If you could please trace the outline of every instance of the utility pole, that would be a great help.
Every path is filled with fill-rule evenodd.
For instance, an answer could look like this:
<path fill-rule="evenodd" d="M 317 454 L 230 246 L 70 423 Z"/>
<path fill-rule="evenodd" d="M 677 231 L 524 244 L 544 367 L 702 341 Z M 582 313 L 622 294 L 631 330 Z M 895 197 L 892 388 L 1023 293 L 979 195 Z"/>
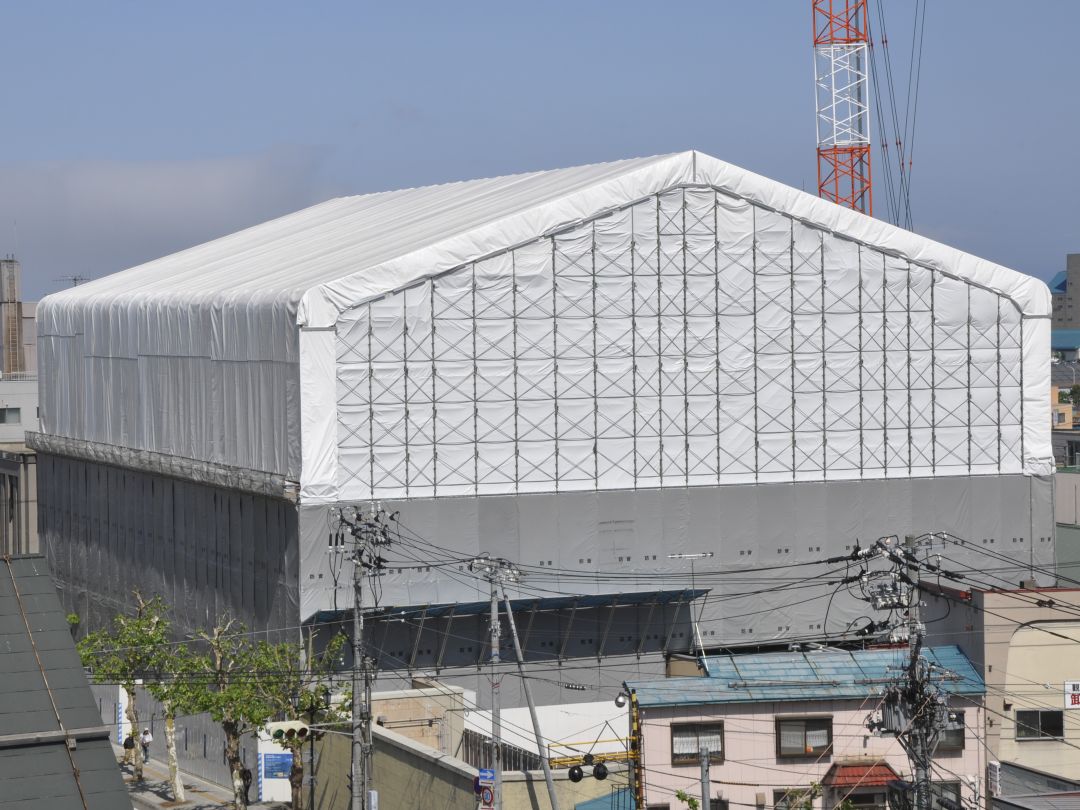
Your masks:
<path fill-rule="evenodd" d="M 366 744 L 370 713 L 370 704 L 365 700 L 367 693 L 366 685 L 361 682 L 362 676 L 365 682 L 367 672 L 363 639 L 364 624 L 363 615 L 363 579 L 364 575 L 362 558 L 366 547 L 366 540 L 362 531 L 354 533 L 358 543 L 353 556 L 353 577 L 354 599 L 353 622 L 352 701 L 351 795 L 351 810 L 366 810 L 367 798 L 368 749 Z"/>
<path fill-rule="evenodd" d="M 474 559 L 470 564 L 470 570 L 484 577 L 489 582 L 491 604 L 490 653 L 492 694 L 492 741 L 494 778 L 494 808 L 502 810 L 501 713 L 500 677 L 496 669 L 501 662 L 500 650 L 501 630 L 498 602 L 500 589 L 503 598 L 523 691 L 529 708 L 536 743 L 541 762 L 552 810 L 560 810 L 552 774 L 529 683 L 524 671 L 524 659 L 508 594 L 505 586 L 507 582 L 518 582 L 522 575 L 508 560 L 484 556 Z"/>
<path fill-rule="evenodd" d="M 908 654 L 904 675 L 886 688 L 883 695 L 881 719 L 868 718 L 867 726 L 873 732 L 895 736 L 907 755 L 913 772 L 914 788 L 913 810 L 932 810 L 933 798 L 931 776 L 933 754 L 941 732 L 955 727 L 955 715 L 948 711 L 946 695 L 934 682 L 932 665 L 923 655 L 925 627 L 921 619 L 921 573 L 924 569 L 951 579 L 961 579 L 959 575 L 919 558 L 916 552 L 921 545 L 918 538 L 909 535 L 901 548 L 897 537 L 880 538 L 868 552 L 858 552 L 858 559 L 869 559 L 874 556 L 889 560 L 893 566 L 887 571 L 861 572 L 859 577 L 863 598 L 877 610 L 905 611 L 902 625 L 884 627 L 895 641 L 899 630 L 906 636 Z"/>
<path fill-rule="evenodd" d="M 915 785 L 915 810 L 931 810 L 930 775 L 930 758 L 931 750 L 928 745 L 928 731 L 936 740 L 937 730 L 925 722 L 928 713 L 927 698 L 932 698 L 923 679 L 924 671 L 921 658 L 924 629 L 921 619 L 920 607 L 921 597 L 919 568 L 915 567 L 912 572 L 914 576 L 911 583 L 913 597 L 908 612 L 908 639 L 909 659 L 907 671 L 909 697 L 920 702 L 909 708 L 914 710 L 909 734 L 909 756 L 912 761 Z M 915 538 L 909 535 L 905 539 L 905 556 L 914 557 Z"/>
<path fill-rule="evenodd" d="M 351 681 L 352 689 L 352 724 L 350 810 L 368 810 L 372 794 L 370 787 L 372 743 L 371 720 L 372 660 L 366 655 L 364 639 L 364 580 L 368 570 L 375 576 L 380 572 L 384 562 L 376 549 L 391 545 L 387 520 L 383 510 L 374 508 L 367 517 L 352 506 L 341 508 L 337 515 L 339 528 L 348 531 L 355 543 L 352 554 L 354 595 Z M 332 534 L 331 549 L 339 545 Z"/>
<path fill-rule="evenodd" d="M 501 567 L 506 561 L 485 556 L 474 559 L 470 564 L 470 570 L 481 575 L 488 580 L 490 587 L 490 646 L 492 721 L 491 741 L 492 753 L 492 769 L 494 773 L 494 810 L 502 810 L 501 714 L 500 680 L 497 670 L 500 660 L 500 622 L 498 608 L 498 586 Z"/>
<path fill-rule="evenodd" d="M 516 658 L 523 689 L 530 712 L 536 742 L 544 774 L 550 802 L 551 810 L 559 810 L 559 806 L 549 760 L 544 739 L 540 729 L 538 718 L 529 683 L 524 671 L 522 650 L 517 633 L 516 624 L 512 611 L 511 603 L 504 584 L 502 589 L 505 608 L 511 633 Z"/>
<path fill-rule="evenodd" d="M 708 746 L 702 746 L 699 748 L 700 770 L 700 789 L 701 793 L 700 810 L 710 810 L 710 754 Z"/>
<path fill-rule="evenodd" d="M 493 574 L 490 580 L 491 616 L 490 638 L 491 652 L 492 718 L 492 742 L 494 778 L 494 810 L 502 810 L 502 775 L 501 726 L 501 712 L 500 677 L 497 671 L 500 660 L 500 622 L 498 612 L 498 596 L 495 578 Z"/>

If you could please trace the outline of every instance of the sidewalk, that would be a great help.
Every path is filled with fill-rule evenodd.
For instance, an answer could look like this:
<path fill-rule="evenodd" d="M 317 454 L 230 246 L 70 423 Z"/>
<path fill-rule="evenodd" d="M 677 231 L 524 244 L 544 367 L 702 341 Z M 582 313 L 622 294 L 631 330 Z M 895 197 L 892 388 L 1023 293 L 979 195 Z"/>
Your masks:
<path fill-rule="evenodd" d="M 140 783 L 133 782 L 133 767 L 129 765 L 118 765 L 122 774 L 134 807 L 140 810 L 159 810 L 163 808 L 182 808 L 186 810 L 219 810 L 232 807 L 232 792 L 220 786 L 187 774 L 182 775 L 187 800 L 181 804 L 173 802 L 169 783 L 167 762 L 152 758 L 144 767 L 144 780 Z M 283 808 L 288 806 L 280 803 L 263 803 L 253 802 L 249 807 L 266 808 Z M 123 749 L 114 742 L 113 749 L 119 764 L 123 754 Z"/>

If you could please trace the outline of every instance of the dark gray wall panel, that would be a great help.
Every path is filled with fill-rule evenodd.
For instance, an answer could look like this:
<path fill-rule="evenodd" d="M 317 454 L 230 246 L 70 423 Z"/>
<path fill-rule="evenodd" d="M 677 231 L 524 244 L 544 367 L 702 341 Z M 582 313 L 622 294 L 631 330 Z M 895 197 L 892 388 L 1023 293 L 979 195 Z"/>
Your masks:
<path fill-rule="evenodd" d="M 289 502 L 64 457 L 44 455 L 39 456 L 39 524 L 43 544 L 67 610 L 79 613 L 84 629 L 96 629 L 131 602 L 131 590 L 136 587 L 148 595 L 161 594 L 172 607 L 174 623 L 180 633 L 205 627 L 225 610 L 255 630 L 271 631 L 298 626 L 297 571 L 297 512 Z"/>

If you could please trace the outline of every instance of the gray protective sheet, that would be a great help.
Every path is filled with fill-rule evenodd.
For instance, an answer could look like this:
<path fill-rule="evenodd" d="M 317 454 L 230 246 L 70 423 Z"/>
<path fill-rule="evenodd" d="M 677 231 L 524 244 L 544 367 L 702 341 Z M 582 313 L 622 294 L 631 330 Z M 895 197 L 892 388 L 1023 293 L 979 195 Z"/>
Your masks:
<path fill-rule="evenodd" d="M 296 507 L 287 501 L 58 456 L 39 455 L 39 520 L 42 546 L 47 555 L 66 609 L 78 613 L 85 628 L 95 630 L 131 601 L 135 587 L 148 596 L 161 594 L 170 606 L 178 633 L 208 626 L 226 611 L 254 630 L 294 629 L 298 624 Z"/>
<path fill-rule="evenodd" d="M 690 587 L 690 563 L 666 559 L 672 553 L 714 552 L 715 557 L 696 563 L 697 586 L 711 588 L 700 617 L 705 646 L 770 642 L 840 632 L 867 612 L 867 605 L 841 592 L 828 604 L 841 573 L 820 577 L 827 567 L 800 567 L 753 574 L 754 568 L 816 561 L 850 552 L 856 541 L 864 546 L 884 535 L 945 531 L 974 545 L 940 547 L 960 568 L 987 569 L 988 552 L 1016 559 L 1015 569 L 994 572 L 1013 584 L 1033 576 L 1031 568 L 1053 568 L 1052 480 L 1017 475 L 790 484 L 768 484 L 608 492 L 448 498 L 382 502 L 383 509 L 400 512 L 403 542 L 386 556 L 413 569 L 391 571 L 378 579 L 382 605 L 418 605 L 484 600 L 488 585 L 456 567 L 415 570 L 417 561 L 433 560 L 424 540 L 464 557 L 487 552 L 529 567 L 526 578 L 510 591 L 513 598 L 564 593 L 606 593 Z M 303 619 L 318 611 L 352 606 L 351 568 L 329 551 L 326 507 L 300 506 L 301 555 L 300 610 Z M 593 573 L 593 577 L 559 575 L 567 569 Z M 1035 579 L 1049 584 L 1049 578 L 1034 571 Z M 991 567 L 1007 569 L 999 560 Z"/>

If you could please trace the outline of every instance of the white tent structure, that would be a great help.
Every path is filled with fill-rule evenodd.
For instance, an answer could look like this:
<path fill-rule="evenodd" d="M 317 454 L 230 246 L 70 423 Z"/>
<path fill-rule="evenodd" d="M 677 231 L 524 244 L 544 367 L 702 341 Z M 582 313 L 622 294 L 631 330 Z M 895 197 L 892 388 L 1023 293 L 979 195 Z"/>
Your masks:
<path fill-rule="evenodd" d="M 464 555 L 487 551 L 529 564 L 597 573 L 549 588 L 604 593 L 615 588 L 606 573 L 652 583 L 684 565 L 665 559 L 671 551 L 713 551 L 728 569 L 818 559 L 883 534 L 928 530 L 1005 543 L 995 549 L 1016 559 L 1018 576 L 1052 562 L 1048 288 L 1039 281 L 829 203 L 697 152 L 338 199 L 51 296 L 38 305 L 42 432 L 32 439 L 41 456 L 43 536 L 73 596 L 122 598 L 126 581 L 102 585 L 107 568 L 139 561 L 130 577 L 152 577 L 185 598 L 193 624 L 224 603 L 268 626 L 352 604 L 327 549 L 327 509 L 337 503 L 386 502 L 416 536 Z M 386 603 L 411 605 L 474 599 L 477 587 L 433 568 L 383 577 Z M 775 605 L 772 615 L 729 621 L 730 610 L 712 607 L 716 642 L 806 635 L 805 608 Z"/>

